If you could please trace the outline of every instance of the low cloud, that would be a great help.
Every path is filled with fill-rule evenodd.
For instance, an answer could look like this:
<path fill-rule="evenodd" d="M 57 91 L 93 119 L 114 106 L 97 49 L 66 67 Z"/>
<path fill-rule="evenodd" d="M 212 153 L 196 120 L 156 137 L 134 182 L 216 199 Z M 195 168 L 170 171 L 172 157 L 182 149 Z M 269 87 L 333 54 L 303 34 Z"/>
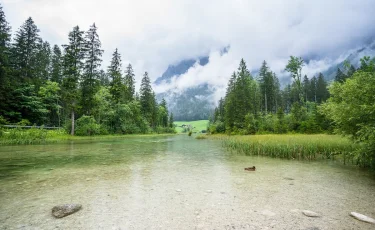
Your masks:
<path fill-rule="evenodd" d="M 94 21 L 99 29 L 99 33 L 105 52 L 103 66 L 105 70 L 116 47 L 122 55 L 124 68 L 130 61 L 134 67 L 137 81 L 139 86 L 144 71 L 148 71 L 153 81 L 162 74 L 170 64 L 175 64 L 183 59 L 194 58 L 209 54 L 211 63 L 203 67 L 197 65 L 179 78 L 175 78 L 170 86 L 166 85 L 154 90 L 175 89 L 183 90 L 185 87 L 208 83 L 217 89 L 218 95 L 222 95 L 231 74 L 237 67 L 241 58 L 245 59 L 250 70 L 258 70 L 263 60 L 267 61 L 272 70 L 277 73 L 282 81 L 289 79 L 288 75 L 283 71 L 290 55 L 301 56 L 310 60 L 303 71 L 311 77 L 314 72 L 322 70 L 339 59 L 342 54 L 348 50 L 359 46 L 375 36 L 375 25 L 373 21 L 373 11 L 375 7 L 375 1 L 371 0 L 320 0 L 310 1 L 292 0 L 280 1 L 266 0 L 262 1 L 254 0 L 182 0 L 178 1 L 170 0 L 149 1 L 145 0 L 79 0 L 3 0 L 2 4 L 7 17 L 15 31 L 31 15 L 40 29 L 43 38 L 53 44 L 66 44 L 69 31 L 77 24 L 86 31 Z M 221 56 L 218 50 L 230 44 L 231 48 L 229 52 Z"/>

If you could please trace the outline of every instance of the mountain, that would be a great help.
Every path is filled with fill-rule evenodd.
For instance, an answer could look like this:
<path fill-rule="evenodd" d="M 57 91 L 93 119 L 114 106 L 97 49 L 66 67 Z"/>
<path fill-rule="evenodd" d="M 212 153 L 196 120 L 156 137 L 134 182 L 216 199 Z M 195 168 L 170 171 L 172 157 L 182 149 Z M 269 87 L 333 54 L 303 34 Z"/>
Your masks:
<path fill-rule="evenodd" d="M 344 71 L 344 65 L 345 61 L 349 61 L 356 69 L 360 66 L 360 59 L 364 57 L 365 56 L 375 57 L 375 40 L 372 41 L 372 42 L 353 52 L 346 57 L 345 60 L 336 65 L 330 66 L 327 70 L 322 73 L 325 77 L 327 81 L 331 81 L 334 80 L 337 72 L 338 67 L 339 68 Z"/>
<path fill-rule="evenodd" d="M 209 97 L 213 94 L 213 91 L 208 84 L 203 84 L 187 89 L 182 92 L 177 92 L 172 89 L 166 92 L 160 93 L 156 95 L 158 102 L 163 98 L 167 101 L 169 110 L 174 114 L 174 118 L 176 121 L 180 121 L 203 120 L 208 119 L 209 115 L 214 107 Z M 197 64 L 204 66 L 209 62 L 209 56 L 204 56 L 197 59 L 189 59 L 181 61 L 175 65 L 170 65 L 161 77 L 157 78 L 154 84 L 158 85 L 172 82 L 171 81 L 172 77 L 178 77 L 183 74 L 184 74 L 192 67 Z"/>
<path fill-rule="evenodd" d="M 170 83 L 171 78 L 174 76 L 178 76 L 184 74 L 197 62 L 202 66 L 204 66 L 209 62 L 209 58 L 208 56 L 204 56 L 197 59 L 190 59 L 184 60 L 180 62 L 176 65 L 172 65 L 168 66 L 167 70 L 165 71 L 161 77 L 157 78 L 154 84 L 158 85 L 164 82 L 166 83 Z"/>
<path fill-rule="evenodd" d="M 171 89 L 165 92 L 159 93 L 156 95 L 159 102 L 163 97 L 167 101 L 170 112 L 173 112 L 175 120 L 180 121 L 186 121 L 207 119 L 212 112 L 215 106 L 213 103 L 213 95 L 215 91 L 215 87 L 208 84 L 202 84 L 186 89 L 181 92 L 175 89 Z M 192 67 L 197 64 L 203 66 L 207 65 L 209 62 L 209 56 L 204 56 L 196 59 L 189 59 L 183 60 L 176 64 L 168 66 L 167 70 L 153 83 L 156 85 L 161 85 L 171 83 L 172 78 L 185 74 Z M 361 48 L 351 52 L 344 60 L 348 61 L 357 69 L 360 65 L 360 59 L 366 56 L 375 57 L 375 39 L 370 43 L 368 43 Z M 322 73 L 328 81 L 334 80 L 338 68 L 344 71 L 344 61 L 343 61 L 338 64 L 333 65 L 323 72 Z M 221 55 L 227 53 L 229 49 L 229 46 L 220 51 Z M 258 70 L 253 71 L 251 72 L 253 76 L 258 76 Z"/>

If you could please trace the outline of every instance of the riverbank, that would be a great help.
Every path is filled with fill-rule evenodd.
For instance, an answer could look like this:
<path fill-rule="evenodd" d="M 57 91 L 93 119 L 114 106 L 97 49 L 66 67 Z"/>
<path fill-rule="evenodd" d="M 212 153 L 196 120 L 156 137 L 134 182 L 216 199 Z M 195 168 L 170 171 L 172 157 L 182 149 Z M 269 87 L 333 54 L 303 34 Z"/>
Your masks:
<path fill-rule="evenodd" d="M 244 136 L 240 135 L 236 136 L 218 135 L 208 135 L 209 138 L 221 140 L 224 147 L 232 151 L 240 152 L 247 155 L 266 156 L 278 158 L 304 160 L 329 159 L 337 159 L 341 160 L 345 163 L 349 162 L 354 163 L 355 152 L 359 146 L 351 141 L 347 138 L 336 135 L 318 134 L 313 135 L 301 134 L 283 134 L 279 135 L 274 134 L 270 135 L 250 135 Z"/>
<path fill-rule="evenodd" d="M 152 136 L 175 135 L 170 133 L 162 134 L 153 133 L 145 134 L 128 134 L 124 135 L 118 134 L 100 135 L 92 136 L 72 136 L 67 134 L 65 130 L 51 130 L 32 128 L 33 129 L 23 130 L 15 129 L 3 130 L 3 132 L 0 136 L 0 146 L 11 145 L 22 145 L 45 144 L 58 143 L 62 142 L 78 140 L 100 140 L 122 138 L 129 137 L 148 136 Z"/>

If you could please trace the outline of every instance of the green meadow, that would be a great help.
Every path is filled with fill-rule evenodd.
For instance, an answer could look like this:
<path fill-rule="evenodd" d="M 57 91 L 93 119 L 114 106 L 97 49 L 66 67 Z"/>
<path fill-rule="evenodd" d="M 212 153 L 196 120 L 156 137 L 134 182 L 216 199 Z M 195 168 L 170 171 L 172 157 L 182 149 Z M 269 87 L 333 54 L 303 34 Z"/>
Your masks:
<path fill-rule="evenodd" d="M 175 124 L 177 133 L 182 133 L 184 132 L 184 128 L 180 127 L 183 125 L 192 125 L 190 126 L 194 129 L 191 131 L 196 132 L 202 132 L 202 130 L 207 130 L 207 126 L 209 121 L 207 120 L 199 120 L 197 121 L 175 121 L 174 124 Z"/>

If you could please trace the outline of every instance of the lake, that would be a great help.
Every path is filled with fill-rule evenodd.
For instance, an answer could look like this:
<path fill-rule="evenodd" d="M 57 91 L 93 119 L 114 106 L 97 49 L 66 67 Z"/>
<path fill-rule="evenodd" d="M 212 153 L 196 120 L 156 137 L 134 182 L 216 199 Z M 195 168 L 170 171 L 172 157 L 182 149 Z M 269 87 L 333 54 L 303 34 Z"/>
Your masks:
<path fill-rule="evenodd" d="M 0 146 L 0 229 L 374 229 L 374 225 L 361 222 L 348 215 L 353 211 L 375 218 L 375 179 L 373 174 L 351 166 L 346 166 L 330 161 L 304 162 L 242 155 L 227 151 L 218 140 L 197 140 L 186 135 L 173 136 L 130 136 L 111 140 L 79 141 L 47 145 L 19 146 Z M 66 203 L 80 203 L 84 208 L 76 213 L 61 219 L 56 219 L 50 214 L 53 206 Z M 322 215 L 316 219 L 302 215 L 302 210 L 310 210 Z M 254 166 L 258 169 L 254 172 L 245 171 L 244 167 Z"/>

